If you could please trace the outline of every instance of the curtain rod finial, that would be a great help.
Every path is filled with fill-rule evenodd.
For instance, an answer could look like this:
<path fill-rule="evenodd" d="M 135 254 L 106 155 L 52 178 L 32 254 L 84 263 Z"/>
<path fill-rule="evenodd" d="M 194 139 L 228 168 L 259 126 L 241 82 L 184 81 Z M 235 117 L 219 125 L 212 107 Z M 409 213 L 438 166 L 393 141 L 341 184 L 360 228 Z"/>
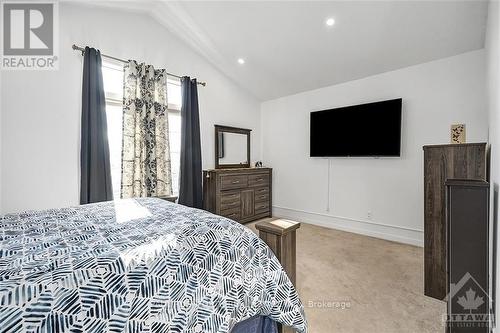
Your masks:
<path fill-rule="evenodd" d="M 73 44 L 72 47 L 73 50 L 77 50 L 81 51 L 83 57 L 84 53 L 84 48 L 79 47 L 75 44 Z"/>

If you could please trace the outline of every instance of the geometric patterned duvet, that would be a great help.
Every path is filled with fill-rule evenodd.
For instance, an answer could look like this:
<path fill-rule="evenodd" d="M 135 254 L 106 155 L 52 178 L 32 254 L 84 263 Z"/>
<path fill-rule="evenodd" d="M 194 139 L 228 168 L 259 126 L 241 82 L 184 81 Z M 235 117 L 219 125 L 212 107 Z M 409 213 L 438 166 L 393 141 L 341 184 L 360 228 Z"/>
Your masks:
<path fill-rule="evenodd" d="M 141 198 L 100 203 L 68 208 L 6 215 L 0 218 L 0 332 L 130 332 L 170 333 L 177 332 L 211 333 L 229 332 L 236 323 L 256 315 L 263 315 L 303 332 L 307 331 L 303 307 L 294 288 L 271 250 L 250 230 L 233 221 L 203 211 L 174 204 L 159 199 Z"/>

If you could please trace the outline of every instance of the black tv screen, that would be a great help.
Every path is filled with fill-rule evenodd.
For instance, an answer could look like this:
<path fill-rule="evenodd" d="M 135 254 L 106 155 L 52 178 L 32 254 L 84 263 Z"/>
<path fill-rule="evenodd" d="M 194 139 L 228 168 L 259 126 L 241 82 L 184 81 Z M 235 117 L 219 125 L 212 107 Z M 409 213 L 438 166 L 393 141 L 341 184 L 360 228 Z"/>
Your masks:
<path fill-rule="evenodd" d="M 385 101 L 312 112 L 310 114 L 310 157 L 335 157 L 400 156 L 401 146 L 401 127 L 402 99 L 395 99 Z"/>

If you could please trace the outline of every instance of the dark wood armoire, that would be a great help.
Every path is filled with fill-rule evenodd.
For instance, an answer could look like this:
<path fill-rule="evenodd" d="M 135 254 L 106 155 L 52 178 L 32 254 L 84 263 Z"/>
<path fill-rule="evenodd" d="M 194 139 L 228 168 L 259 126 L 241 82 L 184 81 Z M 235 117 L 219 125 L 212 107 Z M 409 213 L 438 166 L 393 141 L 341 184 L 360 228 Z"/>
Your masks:
<path fill-rule="evenodd" d="M 488 181 L 487 143 L 469 143 L 467 144 L 457 144 L 424 146 L 424 245 L 424 293 L 428 296 L 443 300 L 447 292 L 447 273 L 446 264 L 447 260 L 446 219 L 446 193 L 445 182 L 449 179 L 464 179 Z"/>

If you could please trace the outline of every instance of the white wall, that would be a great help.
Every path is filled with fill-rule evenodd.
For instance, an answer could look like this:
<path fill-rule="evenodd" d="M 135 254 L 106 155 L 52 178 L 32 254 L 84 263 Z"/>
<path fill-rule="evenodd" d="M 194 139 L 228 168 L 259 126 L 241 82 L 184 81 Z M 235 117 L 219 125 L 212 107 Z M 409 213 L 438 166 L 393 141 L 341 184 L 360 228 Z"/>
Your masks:
<path fill-rule="evenodd" d="M 499 51 L 500 31 L 499 21 L 500 15 L 500 6 L 498 1 L 490 1 L 488 12 L 488 22 L 485 48 L 487 57 L 488 89 L 489 133 L 489 141 L 491 145 L 491 170 L 490 177 L 491 183 L 492 213 L 492 221 L 497 225 L 499 220 L 498 201 L 500 177 L 500 97 L 499 93 L 500 89 L 499 80 L 500 82 L 500 49 Z M 497 285 L 500 272 L 497 259 L 496 268 Z M 499 306 L 497 304 L 496 313 L 496 318 L 500 318 Z M 500 296 L 497 286 L 496 294 L 496 301 Z M 496 238 L 498 243 L 499 234 L 497 226 L 497 231 Z M 500 246 L 497 242 L 497 254 L 500 250 Z M 500 332 L 498 323 L 495 332 Z"/>
<path fill-rule="evenodd" d="M 2 176 L 2 142 L 2 105 L 1 100 L 2 98 L 0 93 L 0 214 L 3 212 L 2 207 L 2 179 L 1 174 Z M 2 81 L 2 71 L 0 71 L 0 91 L 1 93 Z"/>
<path fill-rule="evenodd" d="M 80 121 L 82 56 L 70 48 L 72 44 L 93 46 L 108 54 L 121 58 L 145 61 L 174 73 L 196 77 L 208 83 L 206 87 L 199 87 L 199 97 L 202 139 L 203 168 L 214 167 L 214 149 L 213 124 L 252 128 L 252 161 L 260 156 L 259 103 L 172 35 L 148 16 L 126 12 L 61 3 L 60 8 L 60 70 L 51 72 L 33 71 L 2 72 L 1 103 L 2 114 L 1 133 L 1 198 L 2 212 L 58 207 L 79 204 L 79 135 Z"/>
<path fill-rule="evenodd" d="M 358 80 L 298 94 L 266 102 L 261 105 L 262 154 L 264 163 L 274 168 L 273 181 L 273 207 L 275 215 L 417 245 L 422 245 L 423 233 L 423 145 L 449 143 L 450 124 L 465 122 L 468 142 L 486 141 L 488 128 L 485 95 L 485 50 L 479 50 Z M 331 158 L 330 211 L 326 211 L 328 186 L 327 181 L 328 159 L 309 158 L 309 115 L 311 111 L 395 98 L 403 97 L 402 158 Z M 372 213 L 372 219 L 368 219 L 368 212 Z"/>

